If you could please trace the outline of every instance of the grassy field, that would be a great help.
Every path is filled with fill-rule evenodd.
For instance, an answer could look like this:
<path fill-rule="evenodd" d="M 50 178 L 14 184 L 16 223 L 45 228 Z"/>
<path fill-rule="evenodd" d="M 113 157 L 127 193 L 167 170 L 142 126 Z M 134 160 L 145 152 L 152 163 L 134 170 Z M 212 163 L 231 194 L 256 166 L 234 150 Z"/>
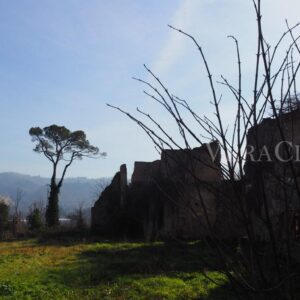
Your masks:
<path fill-rule="evenodd" d="M 0 299 L 50 299 L 54 300 L 61 299 L 193 299 L 222 300 L 231 299 L 228 290 L 213 283 L 200 271 L 202 270 L 221 285 L 227 284 L 225 278 L 216 266 L 216 261 L 201 243 L 172 244 L 156 243 L 152 244 L 138 243 L 104 242 L 69 243 L 55 242 L 45 244 L 39 243 L 35 240 L 25 240 L 27 241 L 0 242 Z"/>

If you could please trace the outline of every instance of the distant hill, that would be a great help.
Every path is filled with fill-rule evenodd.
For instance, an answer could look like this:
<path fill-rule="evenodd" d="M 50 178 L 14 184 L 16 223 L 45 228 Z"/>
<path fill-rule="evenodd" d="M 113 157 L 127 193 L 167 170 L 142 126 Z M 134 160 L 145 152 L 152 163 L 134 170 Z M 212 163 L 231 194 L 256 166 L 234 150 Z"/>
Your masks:
<path fill-rule="evenodd" d="M 48 178 L 37 176 L 23 175 L 23 174 L 7 172 L 8 173 L 0 173 L 0 195 L 8 196 L 14 201 L 18 190 L 21 191 L 22 197 L 20 204 L 20 209 L 26 214 L 32 203 L 42 201 L 46 204 L 47 202 L 47 193 L 50 181 L 50 178 Z M 65 178 L 60 195 L 60 201 L 61 215 L 66 215 L 76 209 L 81 202 L 84 208 L 90 208 L 106 185 L 110 183 L 110 179 L 108 178 L 90 179 L 82 177 L 75 178 Z"/>

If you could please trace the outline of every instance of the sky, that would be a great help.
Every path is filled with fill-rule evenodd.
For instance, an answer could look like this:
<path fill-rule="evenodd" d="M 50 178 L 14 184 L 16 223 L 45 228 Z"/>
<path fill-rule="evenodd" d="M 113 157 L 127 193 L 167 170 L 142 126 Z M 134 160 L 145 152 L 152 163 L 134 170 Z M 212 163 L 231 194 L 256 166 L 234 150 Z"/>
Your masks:
<path fill-rule="evenodd" d="M 130 174 L 135 161 L 150 161 L 160 158 L 150 140 L 140 128 L 125 116 L 106 106 L 106 102 L 136 114 L 136 106 L 152 114 L 176 137 L 175 125 L 164 111 L 143 93 L 145 87 L 131 77 L 152 80 L 142 64 L 146 64 L 178 97 L 186 99 L 200 115 L 212 115 L 210 91 L 199 53 L 190 40 L 166 26 L 170 24 L 193 35 L 203 47 L 215 81 L 219 80 L 221 73 L 233 82 L 237 83 L 237 70 L 234 44 L 226 37 L 233 34 L 240 42 L 244 85 L 243 90 L 246 95 L 251 93 L 256 51 L 256 33 L 254 9 L 251 0 L 116 0 L 112 1 L 98 0 L 0 0 L 0 172 L 16 172 L 50 177 L 52 165 L 42 156 L 32 151 L 34 146 L 28 133 L 29 129 L 36 126 L 43 127 L 53 124 L 62 125 L 72 130 L 84 130 L 90 142 L 108 154 L 105 159 L 86 159 L 74 162 L 66 177 L 111 177 L 117 172 L 121 164 L 126 163 Z M 266 37 L 273 45 L 285 29 L 285 18 L 292 25 L 300 21 L 300 0 L 263 0 L 263 24 Z M 230 124 L 234 113 L 232 99 L 226 97 L 221 105 L 223 119 Z"/>

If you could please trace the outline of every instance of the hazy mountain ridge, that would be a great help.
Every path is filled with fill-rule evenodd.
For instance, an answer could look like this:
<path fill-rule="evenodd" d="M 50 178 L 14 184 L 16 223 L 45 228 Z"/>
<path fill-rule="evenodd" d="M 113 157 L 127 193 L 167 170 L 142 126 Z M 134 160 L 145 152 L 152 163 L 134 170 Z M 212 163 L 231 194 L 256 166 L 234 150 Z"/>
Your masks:
<path fill-rule="evenodd" d="M 26 213 L 33 202 L 42 201 L 46 204 L 47 200 L 47 196 L 50 180 L 50 178 L 22 174 L 10 172 L 0 173 L 0 195 L 9 196 L 14 202 L 18 191 L 21 191 L 22 198 L 20 205 L 20 209 Z M 105 186 L 110 182 L 109 178 L 90 179 L 83 177 L 77 177 L 73 178 L 65 178 L 60 195 L 60 205 L 62 214 L 68 214 L 82 203 L 84 207 L 91 207 Z"/>

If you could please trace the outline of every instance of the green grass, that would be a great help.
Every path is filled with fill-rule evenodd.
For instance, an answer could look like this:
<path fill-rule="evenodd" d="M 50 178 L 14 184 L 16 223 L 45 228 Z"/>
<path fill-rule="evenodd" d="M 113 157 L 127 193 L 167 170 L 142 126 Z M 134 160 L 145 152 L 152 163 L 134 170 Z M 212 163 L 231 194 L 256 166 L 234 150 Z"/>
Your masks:
<path fill-rule="evenodd" d="M 221 300 L 232 299 L 227 289 L 214 284 L 204 275 L 203 270 L 210 277 L 222 285 L 226 286 L 226 279 L 216 265 L 216 260 L 201 243 L 170 244 L 158 243 L 151 244 L 110 242 L 96 243 L 74 243 L 64 244 L 60 243 L 40 244 L 34 240 L 7 242 L 0 242 L 0 299 L 87 299 L 192 299 Z"/>

